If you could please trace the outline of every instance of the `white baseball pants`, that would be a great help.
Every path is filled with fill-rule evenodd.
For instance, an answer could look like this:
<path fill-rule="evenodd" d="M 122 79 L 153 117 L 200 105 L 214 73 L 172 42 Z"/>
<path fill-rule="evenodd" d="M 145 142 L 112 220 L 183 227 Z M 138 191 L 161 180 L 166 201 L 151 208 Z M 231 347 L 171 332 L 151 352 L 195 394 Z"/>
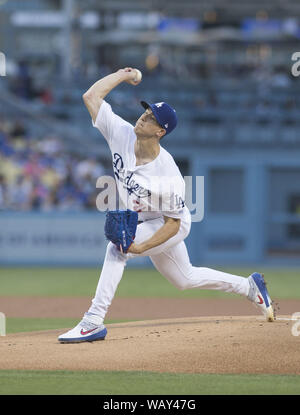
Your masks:
<path fill-rule="evenodd" d="M 98 315 L 103 321 L 117 289 L 119 283 L 122 277 L 127 261 L 131 258 L 142 256 L 149 256 L 156 269 L 173 284 L 178 288 L 182 290 L 192 288 L 208 289 L 234 293 L 247 296 L 249 291 L 249 284 L 247 278 L 234 275 L 203 267 L 196 267 L 191 264 L 184 240 L 189 233 L 191 224 L 182 222 L 179 230 L 177 234 L 164 243 L 147 251 L 142 254 L 123 254 L 117 249 L 113 243 L 108 243 L 104 262 L 94 299 L 88 312 Z M 150 238 L 164 223 L 164 218 L 160 218 L 146 221 L 138 225 L 135 240 L 136 243 L 140 243 Z"/>

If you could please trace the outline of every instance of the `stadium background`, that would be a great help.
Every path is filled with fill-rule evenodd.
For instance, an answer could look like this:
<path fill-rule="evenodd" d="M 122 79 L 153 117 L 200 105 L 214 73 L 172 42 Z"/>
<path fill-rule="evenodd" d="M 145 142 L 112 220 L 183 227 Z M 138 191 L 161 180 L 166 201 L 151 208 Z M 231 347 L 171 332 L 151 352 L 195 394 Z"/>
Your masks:
<path fill-rule="evenodd" d="M 82 93 L 100 77 L 127 65 L 140 68 L 145 76 L 137 89 L 126 84 L 121 86 L 106 97 L 117 113 L 134 124 L 141 112 L 140 99 L 170 102 L 178 112 L 179 124 L 175 132 L 162 143 L 176 158 L 184 176 L 205 176 L 205 212 L 203 221 L 195 223 L 187 241 L 193 263 L 291 263 L 299 262 L 300 242 L 300 189 L 300 171 L 298 125 L 299 79 L 291 75 L 292 55 L 297 50 L 300 32 L 296 15 L 298 4 L 292 1 L 283 2 L 265 2 L 242 4 L 232 1 L 192 2 L 168 2 L 162 7 L 158 2 L 28 1 L 1 1 L 1 50 L 7 58 L 7 77 L 1 77 L 1 166 L 0 193 L 1 225 L 1 263 L 44 262 L 98 264 L 103 255 L 101 215 L 95 209 L 95 196 L 100 192 L 95 187 L 95 179 L 104 173 L 112 175 L 108 147 L 98 131 L 92 127 L 89 115 L 82 102 Z M 60 215 L 70 217 L 71 212 L 80 212 L 73 223 Z M 90 230 L 98 220 L 98 232 Z M 25 229 L 31 233 L 25 239 Z"/>
<path fill-rule="evenodd" d="M 69 315 L 59 321 L 49 318 L 38 321 L 25 311 L 40 297 L 45 304 L 48 296 L 85 296 L 87 305 L 94 292 L 107 245 L 103 235 L 104 214 L 97 211 L 95 201 L 100 189 L 96 189 L 96 179 L 103 174 L 112 175 L 109 149 L 101 134 L 92 127 L 90 117 L 82 101 L 82 94 L 98 79 L 125 66 L 138 67 L 144 74 L 140 86 L 120 85 L 106 97 L 115 112 L 133 124 L 142 112 L 139 100 L 166 101 L 176 108 L 179 120 L 178 128 L 160 144 L 172 153 L 184 176 L 205 176 L 204 220 L 193 223 L 191 233 L 186 241 L 192 264 L 232 270 L 245 276 L 258 268 L 268 270 L 276 298 L 298 299 L 300 252 L 300 192 L 299 123 L 300 79 L 291 74 L 292 54 L 299 50 L 300 26 L 300 5 L 294 0 L 266 0 L 243 2 L 232 0 L 188 1 L 148 1 L 4 0 L 0 0 L 0 50 L 6 57 L 6 76 L 0 76 L 0 310 L 8 315 L 8 332 L 73 326 L 84 310 L 83 303 L 78 303 L 76 315 Z M 150 264 L 148 258 L 130 260 L 117 294 L 118 298 L 168 297 L 225 299 L 224 294 L 203 292 L 178 293 L 154 270 L 146 269 Z M 16 314 L 11 296 L 25 297 Z M 139 319 L 132 316 L 120 313 L 124 319 Z M 182 310 L 176 306 L 177 318 Z M 193 181 L 193 196 L 197 192 Z M 139 318 L 148 318 L 142 312 Z"/>

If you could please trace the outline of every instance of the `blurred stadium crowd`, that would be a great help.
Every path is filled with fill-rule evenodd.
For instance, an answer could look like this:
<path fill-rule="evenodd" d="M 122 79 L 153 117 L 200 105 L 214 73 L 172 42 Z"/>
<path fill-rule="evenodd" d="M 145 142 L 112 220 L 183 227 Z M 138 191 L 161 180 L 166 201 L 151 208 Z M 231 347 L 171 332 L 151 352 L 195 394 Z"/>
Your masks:
<path fill-rule="evenodd" d="M 133 124 L 141 111 L 140 98 L 155 102 L 168 99 L 178 112 L 180 123 L 167 144 L 171 146 L 185 142 L 192 143 L 197 147 L 230 144 L 245 145 L 277 144 L 284 145 L 299 144 L 298 128 L 299 124 L 298 110 L 300 99 L 297 89 L 298 78 L 292 76 L 290 58 L 300 36 L 300 26 L 293 10 L 297 5 L 292 1 L 285 2 L 287 9 L 281 12 L 281 6 L 262 9 L 264 5 L 248 3 L 248 10 L 225 1 L 223 13 L 219 11 L 220 4 L 215 2 L 207 9 L 203 3 L 189 1 L 187 11 L 181 2 L 167 2 L 168 10 L 149 4 L 144 8 L 136 0 L 128 0 L 116 14 L 114 1 L 105 3 L 105 7 L 92 0 L 83 3 L 73 0 L 51 2 L 30 0 L 27 9 L 17 1 L 11 3 L 4 1 L 1 7 L 5 22 L 2 29 L 9 54 L 6 77 L 1 79 L 3 89 L 10 94 L 0 104 L 11 104 L 10 109 L 0 108 L 0 198 L 0 209 L 29 210 L 89 210 L 95 208 L 95 184 L 97 177 L 107 173 L 106 161 L 92 154 L 99 140 L 99 132 L 92 128 L 89 115 L 82 102 L 81 94 L 95 81 L 121 67 L 130 65 L 139 67 L 143 73 L 143 81 L 139 89 L 119 87 L 108 96 L 115 112 Z M 47 133 L 38 133 L 38 119 L 48 115 L 53 129 Z M 71 134 L 62 134 L 71 125 L 78 132 L 77 149 Z M 20 114 L 26 107 L 28 111 L 21 122 L 15 111 L 17 107 Z M 36 117 L 29 129 L 29 112 Z M 90 151 L 80 152 L 80 141 Z M 54 128 L 59 122 L 63 126 L 60 133 Z M 132 12 L 134 4 L 139 12 Z"/>
<path fill-rule="evenodd" d="M 64 137 L 53 133 L 40 137 L 35 137 L 27 128 L 26 123 L 2 116 L 0 120 L 0 210 L 40 211 L 95 210 L 96 181 L 99 176 L 109 173 L 100 159 L 66 149 L 64 145 Z M 256 121 L 262 126 L 285 116 L 284 123 L 292 125 L 295 123 L 298 104 L 295 95 L 285 92 L 286 88 L 290 88 L 295 80 L 284 68 L 267 68 L 257 65 L 243 65 L 239 66 L 230 66 L 222 74 L 222 79 L 233 82 L 238 79 L 239 84 L 245 78 L 257 85 L 257 93 L 254 99 L 252 92 L 241 91 L 237 96 L 233 89 L 226 94 L 214 87 L 192 92 L 189 96 L 187 91 L 177 90 L 171 100 L 181 114 L 185 115 L 190 128 L 195 120 L 195 128 L 202 131 L 204 137 L 206 125 L 211 141 L 216 133 L 216 127 L 221 121 L 222 133 L 226 130 L 222 125 L 222 117 L 228 113 L 230 117 L 251 118 L 256 117 Z M 80 120 L 80 125 L 83 129 L 90 128 L 90 121 L 81 99 L 82 89 L 74 87 L 70 90 L 58 89 L 51 89 L 50 85 L 44 88 L 37 88 L 26 62 L 20 61 L 18 69 L 9 80 L 9 87 L 12 93 L 24 101 L 34 103 L 37 107 L 52 113 L 55 117 L 68 119 L 74 124 Z M 133 122 L 130 115 L 137 116 L 136 110 L 139 106 L 139 93 L 132 89 L 129 96 L 128 91 L 116 91 L 110 95 L 110 100 L 116 112 Z M 144 71 L 145 80 L 151 83 L 159 76 L 176 77 L 176 73 L 170 74 L 158 66 L 153 73 Z M 218 71 L 222 70 L 216 66 L 214 73 L 199 67 L 196 76 L 202 80 L 218 80 Z M 281 99 L 279 94 L 272 98 L 271 88 L 283 89 L 284 94 Z M 99 72 L 101 77 L 113 71 L 109 66 Z M 195 110 L 185 109 L 187 98 Z M 133 109 L 132 113 L 124 113 L 126 107 Z M 151 91 L 146 89 L 145 96 L 150 97 Z M 253 140 L 253 126 L 249 131 Z M 240 131 L 239 139 L 244 138 Z M 160 90 L 151 93 L 159 94 Z"/>
<path fill-rule="evenodd" d="M 90 116 L 82 101 L 82 94 L 97 80 L 123 67 L 130 66 L 139 68 L 143 74 L 143 82 L 136 89 L 124 82 L 108 94 L 107 99 L 116 114 L 133 124 L 143 111 L 139 101 L 157 102 L 166 101 L 176 109 L 179 121 L 175 130 L 162 142 L 162 146 L 173 155 L 183 176 L 205 176 L 205 217 L 190 239 L 195 261 L 214 263 L 254 261 L 286 259 L 290 266 L 292 257 L 299 262 L 300 244 L 300 167 L 299 163 L 300 137 L 299 133 L 300 75 L 294 72 L 294 53 L 299 51 L 300 27 L 300 5 L 298 0 L 255 0 L 243 2 L 236 0 L 185 1 L 177 0 L 123 0 L 0 0 L 0 51 L 6 59 L 6 75 L 0 77 L 0 211 L 31 212 L 35 213 L 1 215 L 7 249 L 1 252 L 9 252 L 10 236 L 20 232 L 20 225 L 47 240 L 47 230 L 40 228 L 40 215 L 34 212 L 54 212 L 44 217 L 50 230 L 58 218 L 71 217 L 71 212 L 89 212 L 76 215 L 76 224 L 81 216 L 81 224 L 74 232 L 79 237 L 96 210 L 97 178 L 102 175 L 112 176 L 111 155 L 107 144 L 97 129 L 93 128 Z M 40 261 L 35 247 L 28 238 L 28 253 Z M 54 230 L 64 237 L 69 233 L 68 223 Z M 60 258 L 59 250 L 52 258 Z M 20 248 L 20 259 L 24 253 Z"/>
<path fill-rule="evenodd" d="M 46 211 L 87 210 L 96 209 L 95 201 L 96 195 L 95 183 L 99 176 L 105 174 L 105 170 L 100 161 L 95 158 L 88 158 L 64 151 L 64 144 L 62 138 L 51 135 L 47 136 L 42 140 L 37 140 L 28 134 L 22 122 L 0 119 L 0 210 L 15 210 L 28 211 L 33 210 Z"/>

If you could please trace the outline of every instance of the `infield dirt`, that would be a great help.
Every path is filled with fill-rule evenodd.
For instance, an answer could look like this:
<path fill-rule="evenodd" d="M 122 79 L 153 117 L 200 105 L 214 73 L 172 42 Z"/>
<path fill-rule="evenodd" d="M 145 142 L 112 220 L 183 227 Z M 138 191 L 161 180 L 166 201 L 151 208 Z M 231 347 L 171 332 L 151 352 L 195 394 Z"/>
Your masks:
<path fill-rule="evenodd" d="M 274 323 L 267 323 L 261 316 L 195 317 L 176 319 L 154 320 L 113 324 L 107 325 L 108 334 L 105 340 L 90 343 L 60 344 L 56 337 L 65 330 L 57 330 L 11 334 L 0 338 L 0 369 L 55 370 L 85 370 L 144 371 L 190 373 L 240 373 L 273 374 L 300 374 L 299 358 L 300 338 L 292 335 L 291 328 L 295 322 L 283 319 L 291 316 L 281 316 Z"/>
<path fill-rule="evenodd" d="M 260 311 L 254 307 L 251 302 L 242 298 L 228 299 L 221 298 L 217 299 L 209 298 L 193 298 L 189 299 L 183 298 L 124 298 L 118 297 L 113 299 L 112 303 L 106 316 L 106 320 L 131 320 L 158 319 L 190 317 L 220 316 L 260 315 Z M 0 311 L 4 312 L 7 317 L 40 318 L 68 318 L 81 319 L 84 312 L 88 310 L 91 304 L 91 298 L 85 297 L 54 297 L 32 296 L 0 296 Z M 300 300 L 284 299 L 278 300 L 274 299 L 275 309 L 282 314 L 292 314 L 297 311 L 300 311 Z"/>

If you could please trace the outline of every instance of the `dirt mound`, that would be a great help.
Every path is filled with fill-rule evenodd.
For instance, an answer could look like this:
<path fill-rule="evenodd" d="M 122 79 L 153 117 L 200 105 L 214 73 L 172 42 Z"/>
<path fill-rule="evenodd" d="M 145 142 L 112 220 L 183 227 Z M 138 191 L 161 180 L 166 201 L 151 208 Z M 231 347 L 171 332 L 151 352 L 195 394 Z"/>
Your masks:
<path fill-rule="evenodd" d="M 193 298 L 189 299 L 183 298 L 115 298 L 106 316 L 106 320 L 118 319 L 119 320 L 146 320 L 176 318 L 183 318 L 203 316 L 232 316 L 261 315 L 260 310 L 256 309 L 251 302 L 243 298 L 220 298 L 216 299 L 210 298 Z M 86 297 L 39 297 L 35 296 L 27 297 L 9 296 L 5 297 L 0 296 L 0 311 L 4 312 L 7 317 L 50 318 L 76 318 L 80 320 L 84 312 L 88 310 L 91 304 L 91 299 Z M 275 298 L 274 302 L 279 304 L 281 314 L 291 314 L 295 311 L 300 309 L 300 300 L 276 300 Z"/>
<path fill-rule="evenodd" d="M 57 340 L 57 336 L 66 330 L 57 330 L 12 334 L 0 338 L 0 369 L 51 370 L 126 370 L 187 373 L 257 373 L 280 374 L 300 374 L 299 355 L 300 337 L 293 336 L 291 330 L 293 322 L 286 317 L 281 316 L 273 323 L 266 323 L 261 316 L 226 317 L 210 317 L 158 320 L 113 324 L 107 325 L 108 333 L 105 341 L 75 344 L 60 344 Z"/>

